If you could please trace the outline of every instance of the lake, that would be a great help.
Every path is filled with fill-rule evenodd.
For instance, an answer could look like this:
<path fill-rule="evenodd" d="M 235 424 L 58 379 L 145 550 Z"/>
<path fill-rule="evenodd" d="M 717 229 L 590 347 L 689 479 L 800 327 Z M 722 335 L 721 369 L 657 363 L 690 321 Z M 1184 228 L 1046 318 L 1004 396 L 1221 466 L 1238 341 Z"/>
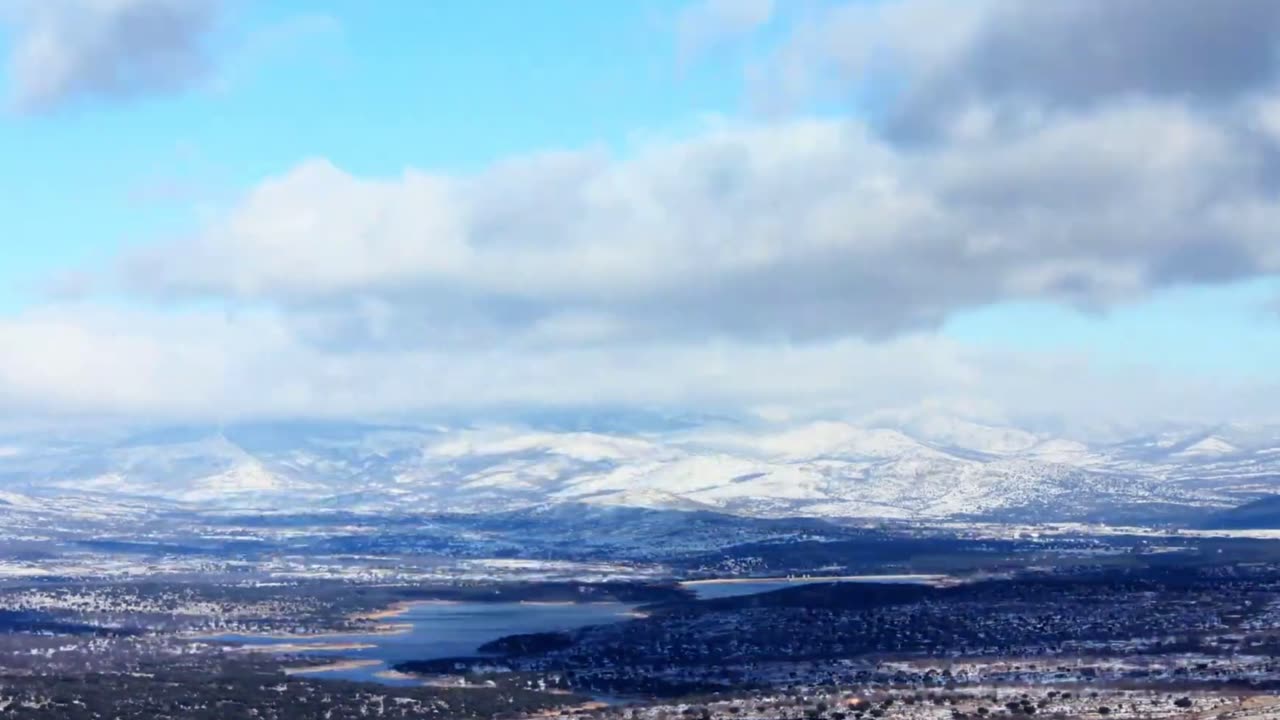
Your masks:
<path fill-rule="evenodd" d="M 332 656 L 371 663 L 357 667 L 306 673 L 309 677 L 352 680 L 407 685 L 421 684 L 421 680 L 383 676 L 394 664 L 404 661 L 477 655 L 478 646 L 507 635 L 540 632 L 565 631 L 587 626 L 625 620 L 635 605 L 618 603 L 562 604 L 458 602 L 452 603 L 427 602 L 410 604 L 405 612 L 385 620 L 389 623 L 413 625 L 410 631 L 392 634 L 336 634 L 313 638 L 288 638 L 227 634 L 212 639 L 256 646 L 289 645 L 295 653 L 322 656 Z M 362 649 L 307 649 L 342 644 L 368 644 L 374 647 Z"/>
<path fill-rule="evenodd" d="M 681 584 L 701 599 L 709 599 L 757 594 L 805 584 L 830 583 L 891 583 L 914 584 L 935 584 L 947 577 L 939 575 L 864 575 L 858 576 L 753 578 L 737 578 L 691 581 Z"/>
<path fill-rule="evenodd" d="M 325 670 L 309 670 L 303 674 L 313 677 L 408 685 L 421 684 L 420 679 L 387 675 L 392 666 L 403 661 L 477 656 L 479 646 L 507 635 L 541 632 L 566 631 L 588 626 L 624 621 L 636 605 L 612 602 L 579 604 L 503 602 L 428 602 L 410 603 L 404 612 L 385 619 L 387 623 L 411 625 L 411 630 L 397 633 L 354 634 L 327 634 L 319 637 L 287 638 L 252 635 L 223 634 L 210 639 L 260 647 L 287 646 L 290 653 L 332 657 L 364 663 Z M 930 584 L 937 582 L 945 576 L 920 575 L 875 575 L 867 576 L 733 579 L 691 581 L 682 584 L 702 599 L 754 594 L 802 584 L 841 582 Z M 367 648 L 331 647 L 353 644 L 372 646 Z"/>

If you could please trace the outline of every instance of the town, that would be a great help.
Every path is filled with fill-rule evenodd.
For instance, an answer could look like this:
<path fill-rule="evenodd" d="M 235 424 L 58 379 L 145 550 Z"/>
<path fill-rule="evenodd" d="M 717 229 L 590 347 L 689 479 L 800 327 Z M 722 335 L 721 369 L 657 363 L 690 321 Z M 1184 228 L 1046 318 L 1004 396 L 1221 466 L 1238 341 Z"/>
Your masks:
<path fill-rule="evenodd" d="M 829 581 L 800 570 L 767 583 L 748 573 L 760 563 L 745 563 L 741 593 L 699 595 L 704 583 L 681 584 L 673 569 L 652 579 L 496 580 L 459 575 L 451 580 L 375 583 L 341 579 L 269 579 L 228 575 L 71 579 L 10 579 L 0 590 L 0 705 L 13 717 L 90 717 L 79 710 L 109 708 L 112 717 L 209 717 L 252 705 L 262 716 L 481 717 L 568 714 L 602 718 L 790 718 L 797 720 L 899 717 L 921 720 L 1015 716 L 1151 718 L 1190 714 L 1243 718 L 1272 713 L 1268 693 L 1280 688 L 1280 565 L 1268 541 L 1249 541 L 1227 556 L 1216 539 L 1165 539 L 1179 551 L 1152 551 L 1162 545 L 1121 537 L 1114 540 L 1051 538 L 1019 566 L 1003 554 L 951 575 L 886 576 L 887 581 Z M 455 654 L 414 656 L 415 648 L 431 649 L 432 612 L 509 613 L 517 630 L 552 609 L 593 619 L 531 632 L 484 636 Z M 757 556 L 786 557 L 766 547 L 752 546 Z M 902 570 L 902 562 L 892 559 L 880 570 Z"/>

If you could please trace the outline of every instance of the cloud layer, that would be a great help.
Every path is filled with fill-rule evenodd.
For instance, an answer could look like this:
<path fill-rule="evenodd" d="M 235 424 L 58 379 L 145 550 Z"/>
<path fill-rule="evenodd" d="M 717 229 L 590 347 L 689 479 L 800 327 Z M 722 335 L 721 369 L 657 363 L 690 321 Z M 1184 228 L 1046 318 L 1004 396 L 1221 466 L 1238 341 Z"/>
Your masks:
<path fill-rule="evenodd" d="M 304 417 L 352 418 L 439 412 L 484 414 L 494 410 L 590 406 L 660 408 L 701 412 L 760 412 L 772 417 L 861 417 L 892 409 L 948 413 L 995 421 L 1065 424 L 1076 430 L 1164 421 L 1273 419 L 1280 386 L 1173 376 L 1138 367 L 1100 366 L 1085 355 L 1001 351 L 919 334 L 878 342 L 840 339 L 790 346 L 731 341 L 551 345 L 512 337 L 474 348 L 367 348 L 319 346 L 300 329 L 297 317 L 273 309 L 229 313 L 190 310 L 177 314 L 71 305 L 45 308 L 0 322 L 6 352 L 0 354 L 0 403 L 15 417 L 77 416 L 169 420 Z"/>

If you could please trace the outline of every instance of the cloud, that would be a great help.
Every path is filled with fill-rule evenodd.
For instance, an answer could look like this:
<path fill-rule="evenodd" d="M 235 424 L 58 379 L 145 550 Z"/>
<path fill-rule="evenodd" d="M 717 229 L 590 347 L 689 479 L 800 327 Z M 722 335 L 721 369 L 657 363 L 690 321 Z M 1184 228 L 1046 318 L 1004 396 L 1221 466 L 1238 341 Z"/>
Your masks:
<path fill-rule="evenodd" d="M 1269 84 L 1276 78 L 1280 7 L 1267 0 L 1222 0 L 1210 6 L 1198 0 L 1050 0 L 1033 4 L 1006 0 L 992 4 L 971 39 L 957 50 L 959 62 L 929 69 L 938 76 L 922 90 L 931 93 L 945 92 L 938 86 L 955 80 L 976 93 L 1026 97 L 1071 104 L 1087 104 L 1101 99 L 1130 94 L 1219 99 Z"/>
<path fill-rule="evenodd" d="M 514 158 L 465 177 L 412 168 L 399 177 L 358 177 L 317 158 L 265 181 L 226 217 L 185 241 L 154 247 L 125 262 L 128 286 L 157 298 L 221 298 L 323 310 L 339 341 L 484 343 L 504 333 L 570 326 L 592 343 L 625 336 L 664 340 L 710 336 L 756 341 L 879 338 L 938 326 L 958 311 L 1007 301 L 1046 300 L 1097 310 L 1179 284 L 1220 283 L 1280 272 L 1280 247 L 1273 241 L 1280 176 L 1280 92 L 1273 70 L 1275 3 L 1231 0 L 1210 10 L 1195 0 L 1047 0 L 1043 2 L 892 0 L 838 4 L 799 23 L 774 60 L 838 73 L 847 85 L 884 81 L 887 87 L 880 111 L 859 117 L 712 124 L 690 137 L 658 139 L 613 155 L 598 151 L 541 152 Z M 710 2 L 689 6 L 681 22 L 685 33 L 758 26 L 773 13 L 768 4 Z M 382 307 L 383 326 L 414 328 L 396 335 L 364 329 L 357 305 Z M 1223 48 L 1204 62 L 1187 60 L 1184 47 Z"/>
<path fill-rule="evenodd" d="M 1044 112 L 1094 108 L 1108 102 L 1139 99 L 1171 99 L 1207 107 L 1275 85 L 1280 59 L 1280 6 L 1268 0 L 1227 0 L 1211 3 L 1194 0 L 1039 0 L 976 0 L 960 3 L 943 0 L 889 0 L 880 3 L 840 2 L 802 22 L 770 63 L 773 72 L 762 75 L 772 92 L 795 96 L 821 88 L 838 92 L 879 84 L 886 97 L 883 108 L 889 133 L 901 140 L 934 139 L 966 114 L 982 111 L 1015 123 Z"/>
<path fill-rule="evenodd" d="M 951 342 L 932 332 L 960 312 L 1010 302 L 1045 301 L 1101 311 L 1173 286 L 1219 284 L 1279 274 L 1280 90 L 1265 63 L 1270 4 L 1230 1 L 1213 7 L 1232 16 L 1193 22 L 1202 3 L 1158 2 L 898 0 L 844 5 L 800 23 L 772 60 L 783 77 L 807 87 L 807 73 L 850 90 L 875 84 L 878 103 L 865 114 L 748 122 L 716 121 L 685 137 L 656 137 L 618 152 L 567 150 L 526 153 L 466 175 L 415 167 L 391 177 L 359 176 L 317 157 L 263 180 L 198 232 L 137 250 L 85 287 L 115 283 L 135 309 L 110 311 L 84 302 L 34 310 L 0 324 L 0 385 L 0 402 L 20 410 L 182 416 L 356 415 L 512 405 L 634 404 L 708 408 L 765 407 L 794 416 L 920 405 L 974 408 L 1010 415 L 1241 418 L 1270 413 L 1280 395 L 1276 386 L 1164 376 L 1147 368 L 1097 367 L 1086 357 L 996 351 Z M 1240 44 L 1201 65 L 1166 56 L 1181 45 L 1215 47 L 1233 32 Z M 709 4 L 702 22 L 746 29 L 767 20 L 767 11 L 719 20 Z"/>
<path fill-rule="evenodd" d="M 775 10 L 774 0 L 698 0 L 683 8 L 676 20 L 676 39 L 679 56 L 684 62 L 725 42 L 749 33 L 768 23 L 773 17 Z"/>
<path fill-rule="evenodd" d="M 71 103 L 92 98 L 129 99 L 151 94 L 174 92 L 188 88 L 205 78 L 209 68 L 207 41 L 218 19 L 222 0 L 26 0 L 17 4 L 13 17 L 16 28 L 15 43 L 8 62 L 13 104 L 19 111 L 33 113 L 53 111 Z"/>
<path fill-rule="evenodd" d="M 1126 97 L 1161 97 L 1211 105 L 1271 85 L 1276 80 L 1280 49 L 1280 5 L 1266 0 L 1228 0 L 1210 5 L 1196 0 L 1131 0 L 1123 3 L 1104 0 L 1052 0 L 1038 3 L 994 2 L 970 39 L 926 71 L 906 96 L 894 120 L 902 134 L 927 134 L 946 124 L 949 115 L 971 103 L 998 103 L 1036 107 L 1086 107 Z"/>
<path fill-rule="evenodd" d="M 837 339 L 791 347 L 724 341 L 542 346 L 527 336 L 507 337 L 483 348 L 328 348 L 316 346 L 301 334 L 295 318 L 276 310 L 160 312 L 60 304 L 0 321 L 7 352 L 0 354 L 0 402 L 19 417 L 109 417 L 186 420 L 297 417 L 351 418 L 525 407 L 601 406 L 695 408 L 707 412 L 765 406 L 790 417 L 856 417 L 888 408 L 926 407 L 935 412 L 958 411 L 986 419 L 1052 418 L 1085 425 L 1103 418 L 1114 424 L 1145 421 L 1272 418 L 1280 387 L 1168 376 L 1147 368 L 1098 367 L 1082 356 L 992 351 L 920 333 L 883 342 Z"/>
<path fill-rule="evenodd" d="M 1066 115 L 1016 133 L 958 135 L 944 145 L 905 150 L 852 120 L 796 121 L 743 127 L 719 126 L 683 140 L 657 142 L 620 156 L 591 152 L 547 153 L 512 159 L 475 175 L 457 176 L 412 170 L 393 178 L 361 178 L 317 159 L 261 184 L 229 215 L 189 240 L 153 247 L 125 264 L 131 287 L 159 298 L 214 298 L 331 308 L 371 299 L 439 337 L 521 332 L 564 316 L 590 317 L 617 334 L 664 339 L 713 336 L 763 341 L 844 337 L 880 338 L 939 325 L 957 311 L 1012 300 L 1047 300 L 1096 309 L 1141 298 L 1154 289 L 1188 283 L 1215 283 L 1280 272 L 1280 248 L 1273 238 L 1275 185 L 1264 158 L 1278 146 L 1253 132 L 1247 116 L 1236 122 L 1171 101 L 1120 102 L 1087 113 Z"/>

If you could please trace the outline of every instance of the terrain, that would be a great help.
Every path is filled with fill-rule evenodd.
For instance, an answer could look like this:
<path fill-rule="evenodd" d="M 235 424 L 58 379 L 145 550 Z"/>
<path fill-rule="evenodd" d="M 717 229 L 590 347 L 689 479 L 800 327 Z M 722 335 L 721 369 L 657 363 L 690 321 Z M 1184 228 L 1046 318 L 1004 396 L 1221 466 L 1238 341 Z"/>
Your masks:
<path fill-rule="evenodd" d="M 758 517 L 807 517 L 1014 522 L 1083 521 L 1136 524 L 1185 524 L 1273 493 L 1280 478 L 1280 428 L 1261 426 L 1180 427 L 1134 436 L 1116 433 L 1069 436 L 982 424 L 949 417 L 918 417 L 890 424 L 822 422 L 779 425 L 728 419 L 617 419 L 589 432 L 565 421 L 534 424 L 377 425 L 309 422 L 137 428 L 55 433 L 33 431 L 0 434 L 0 518 L 13 525 L 25 515 L 66 515 L 85 520 L 150 520 L 166 514 L 277 510 L 378 514 L 489 513 L 563 503 L 711 512 Z"/>
<path fill-rule="evenodd" d="M 592 418 L 594 430 L 546 420 L 485 426 L 297 423 L 6 433 L 0 445 L 0 709 L 8 718 L 349 717 L 546 717 L 857 720 L 876 718 L 1173 717 L 1262 718 L 1280 711 L 1273 693 L 1280 685 L 1280 543 L 1275 531 L 1280 432 L 1260 427 L 1175 428 L 1149 435 L 1075 438 L 935 417 L 884 426 L 824 422 L 781 426 L 728 419 L 632 418 L 606 424 Z M 435 651 L 449 618 L 472 618 L 460 655 Z M 700 597 L 698 581 L 736 581 L 743 591 Z M 534 618 L 530 631 L 500 631 L 496 618 Z"/>
<path fill-rule="evenodd" d="M 1040 713 L 1064 717 L 1174 717 L 1194 713 L 1263 718 L 1278 708 L 1272 694 L 1280 685 L 1280 541 L 1260 539 L 1184 536 L 1071 535 L 1020 539 L 965 538 L 894 531 L 872 531 L 830 543 L 828 572 L 948 569 L 924 582 L 806 582 L 764 592 L 703 599 L 677 580 L 689 576 L 760 577 L 749 559 L 766 557 L 783 576 L 807 575 L 814 541 L 778 538 L 722 547 L 716 554 L 726 563 L 710 568 L 677 551 L 642 563 L 613 559 L 615 579 L 549 580 L 548 575 L 598 576 L 600 568 L 584 560 L 514 563 L 491 575 L 464 564 L 437 563 L 433 574 L 378 575 L 369 568 L 398 562 L 398 556 L 348 556 L 346 577 L 306 577 L 271 562 L 229 569 L 215 565 L 179 573 L 158 569 L 110 576 L 9 577 L 0 586 L 0 711 L 19 718 L 358 717 L 533 717 L 574 714 L 601 717 L 903 718 L 1024 717 Z M 414 626 L 412 607 L 456 607 L 464 613 L 495 603 L 532 612 L 553 606 L 570 615 L 579 604 L 622 603 L 636 611 L 573 629 L 491 637 L 467 655 L 403 660 L 387 671 L 350 676 L 369 663 L 369 649 L 412 635 L 444 631 L 433 621 Z M 316 568 L 332 567 L 335 558 L 314 558 Z"/>

